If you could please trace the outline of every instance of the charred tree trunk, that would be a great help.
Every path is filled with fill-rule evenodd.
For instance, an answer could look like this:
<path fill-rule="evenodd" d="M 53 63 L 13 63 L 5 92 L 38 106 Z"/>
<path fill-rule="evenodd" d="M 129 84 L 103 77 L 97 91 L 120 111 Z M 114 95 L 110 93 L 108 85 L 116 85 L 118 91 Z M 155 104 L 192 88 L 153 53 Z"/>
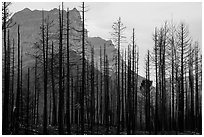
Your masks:
<path fill-rule="evenodd" d="M 30 82 L 29 84 L 30 80 L 29 82 L 30 78 L 30 70 L 28 67 L 28 76 L 27 83 L 28 81 L 27 90 L 27 101 L 26 99 L 27 103 L 26 116 L 26 123 L 28 130 L 29 128 L 29 94 Z M 26 132 L 28 131 L 27 129 Z M 27 132 L 27 134 L 28 134 L 28 133 Z"/>
<path fill-rule="evenodd" d="M 15 57 L 15 53 L 14 48 L 15 50 L 14 45 L 15 45 L 14 42 L 14 38 L 13 40 L 13 55 L 12 70 L 12 79 L 11 94 L 11 108 L 10 112 L 11 120 L 11 130 L 13 130 L 13 128 L 14 124 L 13 126 L 14 122 L 13 124 L 14 116 L 13 110 L 14 108 L 14 72 L 15 64 L 15 60 L 14 55 Z"/>
<path fill-rule="evenodd" d="M 15 129 L 17 133 L 18 131 L 19 126 L 18 123 L 19 125 L 20 110 L 20 39 L 19 24 L 18 27 L 18 67 L 17 82 L 17 88 L 16 103 L 16 120 Z"/>
<path fill-rule="evenodd" d="M 66 105 L 67 109 L 66 107 L 67 121 L 67 130 L 68 134 L 71 134 L 70 127 L 70 84 L 69 80 L 70 82 L 70 78 L 69 75 L 70 77 L 69 70 L 69 9 L 67 9 L 67 100 L 66 104 L 68 105 Z"/>
<path fill-rule="evenodd" d="M 44 31 L 44 11 L 42 11 L 42 37 L 43 53 L 43 68 L 44 74 L 43 72 L 44 78 L 44 103 L 43 118 L 43 134 L 47 134 L 47 83 L 46 72 L 47 74 L 46 69 L 46 53 L 45 49 L 46 51 L 45 46 Z"/>
<path fill-rule="evenodd" d="M 52 88 L 53 103 L 53 109 L 52 114 L 53 112 L 52 117 L 52 125 L 55 126 L 57 125 L 57 113 L 56 102 L 55 87 L 54 72 L 54 52 L 53 41 L 52 44 L 52 50 L 51 65 L 51 74 Z"/>
<path fill-rule="evenodd" d="M 95 89 L 94 84 L 94 49 L 92 46 L 91 53 L 91 134 L 95 133 L 93 131 L 94 124 L 95 110 L 95 96 L 94 91 L 95 93 L 94 87 Z"/>
<path fill-rule="evenodd" d="M 37 117 L 36 119 L 37 107 L 37 78 L 38 80 L 37 75 L 37 58 L 36 56 L 35 63 L 35 90 L 34 88 L 35 92 L 34 90 L 35 94 L 35 103 L 34 108 L 35 106 L 34 111 L 34 124 L 38 124 L 36 123 L 37 121 L 36 122 Z"/>
<path fill-rule="evenodd" d="M 85 26 L 85 22 L 84 13 L 85 13 L 84 9 L 85 9 L 84 3 L 83 1 L 82 8 L 82 86 L 81 101 L 81 113 L 80 111 L 81 117 L 81 133 L 83 136 L 84 132 L 84 102 L 85 86 L 85 80 L 86 82 L 85 77 L 85 28 L 84 24 Z"/>
<path fill-rule="evenodd" d="M 191 108 L 190 114 L 191 124 L 191 131 L 194 131 L 194 124 L 195 126 L 194 122 L 195 124 L 194 120 L 195 122 L 194 116 L 195 118 L 194 109 L 194 86 L 193 71 L 193 66 L 192 68 L 193 64 L 193 53 L 191 47 L 190 48 L 190 53 L 191 51 L 189 58 L 190 62 L 189 60 L 189 83 L 191 95 L 190 93 L 191 97 L 191 100 L 190 98 L 191 102 L 191 106 L 190 104 Z"/>
<path fill-rule="evenodd" d="M 154 51 L 155 49 L 155 65 L 156 79 L 155 77 L 156 81 L 156 88 L 155 103 L 155 134 L 157 134 L 158 128 L 158 76 L 157 71 L 158 67 L 157 64 L 158 66 L 157 61 L 157 31 L 155 28 L 155 34 L 154 38 L 155 44 Z"/>
<path fill-rule="evenodd" d="M 102 90 L 103 92 L 102 88 L 103 90 L 103 86 L 102 82 L 103 84 L 102 77 L 103 79 L 102 72 L 102 50 L 100 46 L 100 72 L 101 70 L 100 75 L 100 117 L 99 115 L 100 119 L 100 124 L 103 124 L 103 114 L 102 116 L 103 112 L 103 104 L 102 99 L 103 101 L 103 95 L 101 94 L 103 94 Z"/>
<path fill-rule="evenodd" d="M 4 96 L 3 100 L 4 98 L 3 107 L 3 115 L 2 124 L 3 122 L 2 128 L 3 132 L 1 133 L 6 134 L 10 133 L 9 132 L 9 119 L 8 115 L 9 107 L 9 101 L 8 103 L 9 97 L 9 85 L 7 83 L 8 76 L 7 75 L 8 71 L 7 73 L 7 47 L 6 38 L 6 34 L 7 28 L 6 30 L 7 24 L 7 15 L 8 17 L 7 13 L 6 2 L 4 2 L 3 5 L 3 25 L 2 23 L 3 27 L 3 32 L 4 44 L 3 42 L 4 46 L 4 95 L 2 96 Z"/>
<path fill-rule="evenodd" d="M 59 42 L 59 105 L 58 118 L 59 128 L 58 126 L 59 133 L 60 135 L 64 134 L 64 98 L 63 83 L 62 78 L 63 80 L 62 68 L 63 70 L 62 55 L 62 50 L 63 42 L 62 44 L 63 36 L 63 4 L 62 7 L 62 13 L 61 15 L 61 11 L 59 7 L 59 27 L 60 31 Z"/>
<path fill-rule="evenodd" d="M 183 78 L 184 74 L 184 56 L 183 58 L 184 52 L 184 43 L 183 39 L 184 41 L 184 35 L 183 37 L 184 31 L 183 33 L 184 28 L 183 27 L 183 23 L 181 26 L 181 77 L 180 75 L 181 79 L 181 85 L 180 94 L 179 101 L 180 99 L 179 104 L 179 131 L 182 132 L 184 131 L 184 76 Z"/>
<path fill-rule="evenodd" d="M 121 64 L 122 62 L 121 76 L 121 82 L 122 86 L 121 84 L 122 99 L 122 118 L 121 122 L 122 130 L 124 130 L 124 126 L 125 122 L 124 124 L 125 120 L 124 107 L 124 57 L 122 53 L 122 60 Z"/>
<path fill-rule="evenodd" d="M 198 125 L 200 119 L 199 118 L 199 96 L 198 85 L 199 87 L 198 82 L 199 82 L 198 79 L 198 45 L 196 45 L 195 50 L 195 119 L 196 119 L 195 123 L 195 127 L 198 132 L 199 126 L 198 128 L 199 123 Z"/>

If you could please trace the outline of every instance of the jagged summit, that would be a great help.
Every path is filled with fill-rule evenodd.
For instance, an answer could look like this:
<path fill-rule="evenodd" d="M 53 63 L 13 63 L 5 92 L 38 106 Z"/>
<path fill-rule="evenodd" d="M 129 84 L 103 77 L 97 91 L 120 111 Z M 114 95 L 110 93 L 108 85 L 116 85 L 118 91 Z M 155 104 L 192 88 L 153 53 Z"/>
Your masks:
<path fill-rule="evenodd" d="M 42 21 L 42 15 L 41 10 L 35 10 L 31 12 L 31 10 L 27 8 L 23 9 L 25 10 L 20 11 L 13 15 L 13 21 L 17 23 L 15 24 L 20 24 L 21 38 L 21 46 L 22 46 L 24 50 L 24 54 L 28 53 L 32 55 L 35 52 L 32 47 L 33 47 L 34 43 L 39 40 L 40 36 L 39 34 L 40 32 L 40 28 Z M 88 37 L 88 34 L 86 30 L 85 38 L 87 39 L 88 43 L 86 46 L 88 50 L 86 53 L 87 58 L 92 56 L 90 54 L 91 48 L 89 47 L 94 46 L 94 57 L 96 62 L 99 62 L 100 56 L 100 46 L 102 49 L 102 57 L 103 55 L 104 50 L 103 49 L 105 44 L 106 46 L 106 53 L 108 56 L 109 64 L 110 66 L 114 65 L 114 58 L 113 60 L 116 51 L 117 51 L 111 40 L 106 40 L 100 37 Z M 71 45 L 70 49 L 74 51 L 80 55 L 81 45 L 81 41 L 76 39 L 80 38 L 81 33 L 76 31 L 72 29 L 70 31 L 70 45 Z M 77 30 L 81 30 L 81 16 L 79 11 L 75 8 L 73 8 L 70 12 L 70 28 L 74 28 Z M 45 19 L 48 15 L 50 18 L 50 20 L 53 20 L 53 26 L 51 30 L 55 34 L 58 30 L 58 12 L 59 12 L 57 8 L 53 8 L 53 9 L 44 12 Z M 16 39 L 17 29 L 17 25 L 10 29 L 15 40 Z M 31 62 L 34 60 L 31 58 L 26 56 L 22 57 L 29 62 Z M 65 16 L 64 20 L 66 20 L 66 13 L 63 15 Z M 64 12 L 66 12 L 66 9 L 64 9 Z"/>
<path fill-rule="evenodd" d="M 25 8 L 21 11 L 24 12 L 30 12 L 32 11 L 28 8 Z"/>
<path fill-rule="evenodd" d="M 38 41 L 40 37 L 39 32 L 40 34 L 40 28 L 42 21 L 42 10 L 33 10 L 33 11 L 28 8 L 26 8 L 13 14 L 12 19 L 17 25 L 13 26 L 10 30 L 11 37 L 14 38 L 15 41 L 17 41 L 16 34 L 17 36 L 17 26 L 20 25 L 21 39 L 21 45 L 23 48 L 23 54 L 31 54 L 31 55 L 35 52 L 33 48 L 34 43 Z M 56 33 L 57 32 L 59 27 L 58 24 L 58 9 L 56 8 L 54 8 L 48 11 L 44 10 L 44 15 L 45 19 L 48 15 L 51 18 L 49 19 L 53 21 L 53 26 L 50 31 L 51 31 L 54 33 Z M 75 28 L 79 30 L 81 27 L 81 22 L 80 15 L 79 11 L 75 8 L 75 9 L 70 10 L 70 20 L 71 24 L 70 27 Z M 79 47 L 81 43 L 79 42 L 75 42 L 72 37 L 72 40 L 70 40 L 73 46 L 73 50 L 77 49 L 78 45 Z M 29 56 L 23 56 L 24 60 L 29 61 L 27 62 L 32 62 L 33 59 Z M 75 32 L 72 30 L 70 35 L 74 35 L 76 37 L 80 35 L 80 33 Z M 66 20 L 66 13 L 64 15 L 64 20 Z M 65 10 L 63 11 L 66 12 Z"/>
<path fill-rule="evenodd" d="M 58 11 L 58 9 L 56 8 L 52 9 L 49 11 Z"/>
<path fill-rule="evenodd" d="M 25 9 L 21 10 L 18 12 L 16 13 L 23 12 L 28 12 L 26 13 L 31 12 L 39 12 L 40 11 L 41 13 L 42 10 L 46 12 L 58 12 L 59 9 L 58 8 L 54 8 L 50 10 L 38 9 L 32 10 L 28 8 L 23 8 Z M 80 14 L 78 10 L 74 7 L 73 9 L 69 9 L 71 10 L 69 11 L 77 14 Z M 63 10 L 66 12 L 66 9 Z"/>
<path fill-rule="evenodd" d="M 79 11 L 75 8 L 73 8 L 72 11 L 76 11 L 74 12 Z"/>

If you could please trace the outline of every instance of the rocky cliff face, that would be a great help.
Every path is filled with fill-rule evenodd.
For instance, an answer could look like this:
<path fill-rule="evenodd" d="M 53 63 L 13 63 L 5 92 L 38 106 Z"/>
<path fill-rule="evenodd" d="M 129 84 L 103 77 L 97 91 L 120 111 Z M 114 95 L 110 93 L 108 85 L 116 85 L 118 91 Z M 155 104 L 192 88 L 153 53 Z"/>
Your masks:
<path fill-rule="evenodd" d="M 39 44 L 37 49 L 34 45 L 41 40 L 41 31 L 40 29 L 42 21 L 42 11 L 36 10 L 32 11 L 27 8 L 23 10 L 16 13 L 12 16 L 14 22 L 20 25 L 20 32 L 21 46 L 23 49 L 23 74 L 24 76 L 23 81 L 27 84 L 26 77 L 27 71 L 27 67 L 34 67 L 35 60 L 32 55 L 34 55 L 42 49 L 42 44 Z M 82 27 L 81 17 L 79 11 L 75 8 L 70 11 L 70 35 L 69 33 L 70 39 L 70 67 L 70 72 L 72 76 L 77 74 L 76 66 L 79 66 L 79 71 L 81 71 L 81 63 L 82 65 L 81 56 L 81 45 L 82 43 L 81 38 L 82 30 L 81 25 Z M 117 50 L 113 44 L 111 40 L 107 41 L 99 37 L 88 37 L 88 33 L 86 29 L 85 37 L 86 41 L 86 54 L 87 64 L 91 59 L 91 47 L 94 47 L 94 57 L 95 61 L 99 66 L 100 58 L 100 46 L 102 49 L 102 59 L 104 52 L 104 45 L 106 45 L 106 52 L 108 56 L 109 65 L 113 67 L 112 71 L 110 73 L 110 78 L 115 80 L 116 74 L 114 68 L 114 64 L 115 62 L 114 57 L 117 52 Z M 55 72 L 54 72 L 56 79 L 56 83 L 58 78 L 58 52 L 59 42 L 58 38 L 59 28 L 58 15 L 59 11 L 56 8 L 49 11 L 44 11 L 44 15 L 45 19 L 51 21 L 53 25 L 50 29 L 49 34 L 50 39 L 49 42 L 49 49 L 51 49 L 51 42 L 54 41 L 55 54 L 54 59 L 55 57 Z M 14 39 L 15 43 L 15 49 L 16 65 L 17 63 L 17 24 L 10 29 L 11 39 Z M 64 46 L 64 52 L 66 52 L 66 31 L 64 31 L 64 38 L 63 42 Z M 34 76 L 34 69 L 31 69 L 31 82 L 34 82 L 35 77 Z M 66 11 L 64 11 L 64 29 L 66 29 Z M 139 75 L 138 89 L 140 84 L 144 78 Z M 26 92 L 27 89 L 26 84 L 23 84 L 23 88 Z M 40 114 L 43 112 L 43 107 L 39 107 Z M 101 73 L 96 67 L 95 72 L 97 73 Z M 40 99 L 40 104 L 43 104 L 43 99 L 44 98 Z M 40 98 L 43 97 L 43 92 L 40 93 Z M 42 78 L 40 78 L 39 83 L 43 82 Z M 39 88 L 43 89 L 42 85 L 41 83 Z M 30 89 L 34 89 L 33 85 L 31 85 Z M 142 93 L 138 93 L 139 96 L 142 96 Z M 39 69 L 38 68 L 38 72 L 43 70 Z M 52 86 L 48 85 L 48 89 Z M 66 53 L 64 55 L 66 58 Z M 51 54 L 51 51 L 48 52 Z M 38 65 L 41 66 L 43 65 Z"/>
<path fill-rule="evenodd" d="M 41 32 L 40 27 L 42 23 L 42 11 L 37 10 L 31 11 L 30 9 L 26 8 L 14 14 L 12 18 L 13 18 L 13 22 L 20 25 L 21 45 L 23 49 L 23 63 L 24 65 L 33 64 L 33 59 L 30 55 L 36 54 L 35 53 L 36 49 L 33 48 L 35 43 L 39 41 L 41 39 L 40 30 Z M 109 64 L 112 66 L 114 63 L 113 57 L 116 52 L 116 47 L 112 44 L 111 40 L 107 41 L 99 37 L 88 37 L 87 29 L 85 33 L 86 45 L 86 56 L 87 60 L 91 59 L 90 53 L 91 55 L 91 48 L 93 45 L 95 54 L 94 57 L 96 62 L 99 62 L 100 52 L 100 46 L 102 49 L 102 58 L 103 56 L 103 51 L 104 45 L 106 45 L 107 53 L 109 60 Z M 81 19 L 80 12 L 75 8 L 71 10 L 70 11 L 70 44 L 70 50 L 76 51 L 75 52 L 79 55 L 81 55 L 81 34 L 83 33 L 79 32 L 82 30 L 81 25 L 82 24 Z M 55 41 L 54 47 L 55 45 L 56 49 L 58 47 L 58 43 L 57 36 L 59 28 L 58 13 L 60 12 L 56 8 L 49 11 L 44 11 L 44 16 L 46 21 L 49 17 L 49 21 L 53 21 L 52 26 L 50 29 L 50 35 L 55 34 L 53 41 Z M 11 37 L 14 38 L 16 46 L 17 48 L 17 25 L 15 25 L 15 26 L 11 28 Z M 66 11 L 64 11 L 64 27 L 66 30 Z M 66 32 L 64 32 L 64 43 L 66 47 Z M 51 42 L 49 42 L 50 47 L 51 46 Z"/>
<path fill-rule="evenodd" d="M 31 10 L 27 8 L 14 14 L 12 18 L 13 18 L 13 22 L 20 25 L 21 45 L 23 49 L 23 60 L 24 64 L 27 64 L 32 61 L 32 60 L 33 59 L 26 55 L 27 54 L 34 54 L 35 50 L 33 47 L 34 43 L 40 40 L 41 37 L 40 32 L 40 28 L 42 21 L 42 11 L 37 10 L 31 11 Z M 70 43 L 71 49 L 80 52 L 80 47 L 81 43 L 80 36 L 80 32 L 75 31 L 77 30 L 81 31 L 81 24 L 80 13 L 75 8 L 72 10 L 70 10 Z M 58 16 L 58 8 L 57 10 L 56 8 L 49 11 L 44 11 L 44 16 L 46 21 L 49 17 L 49 21 L 53 21 L 52 26 L 50 29 L 50 33 L 57 34 L 59 29 Z M 11 37 L 14 38 L 17 47 L 17 25 L 15 25 L 15 26 L 11 28 Z M 64 29 L 66 26 L 66 13 L 64 10 Z M 57 35 L 55 38 L 56 42 L 57 40 Z M 86 34 L 86 40 L 87 38 L 87 32 Z M 64 40 L 65 38 L 65 34 L 64 34 Z M 57 46 L 57 41 L 56 43 L 56 48 Z M 48 44 L 51 45 L 51 43 Z M 89 46 L 88 43 L 87 46 Z"/>
<path fill-rule="evenodd" d="M 42 11 L 38 10 L 31 11 L 30 9 L 26 8 L 16 13 L 12 16 L 13 20 L 15 23 L 20 25 L 21 45 L 23 49 L 23 66 L 25 67 L 29 65 L 33 66 L 34 60 L 33 55 L 35 54 L 36 50 L 33 45 L 41 39 L 40 29 L 42 22 Z M 70 49 L 72 54 L 70 54 L 70 60 L 74 60 L 74 62 L 80 64 L 81 48 L 81 42 L 82 44 L 81 37 L 82 23 L 80 13 L 75 7 L 74 9 L 70 10 L 69 17 L 70 15 Z M 114 64 L 115 62 L 114 57 L 117 52 L 117 50 L 110 39 L 107 41 L 99 37 L 88 37 L 88 33 L 86 29 L 85 33 L 86 45 L 86 58 L 89 62 L 91 58 L 90 53 L 91 55 L 91 47 L 94 47 L 94 58 L 96 63 L 97 61 L 99 66 L 100 58 L 100 46 L 102 49 L 102 59 L 103 57 L 104 51 L 103 49 L 105 44 L 106 46 L 106 53 L 107 53 L 110 66 L 112 66 L 114 71 Z M 49 43 L 49 44 L 51 48 L 51 41 L 54 41 L 54 46 L 57 52 L 58 46 L 58 37 L 59 23 L 58 19 L 59 9 L 55 8 L 49 11 L 44 11 L 44 17 L 47 22 L 48 19 L 53 22 L 50 31 L 49 35 L 52 35 L 51 39 Z M 15 26 L 11 28 L 11 37 L 14 38 L 16 47 L 17 47 L 17 25 L 15 25 Z M 66 11 L 63 12 L 64 16 L 64 29 L 66 29 Z M 66 48 L 66 31 L 64 31 L 64 39 L 63 44 L 64 42 L 64 48 Z M 143 80 L 145 78 L 139 77 Z M 76 56 L 78 56 L 77 58 L 76 60 Z"/>

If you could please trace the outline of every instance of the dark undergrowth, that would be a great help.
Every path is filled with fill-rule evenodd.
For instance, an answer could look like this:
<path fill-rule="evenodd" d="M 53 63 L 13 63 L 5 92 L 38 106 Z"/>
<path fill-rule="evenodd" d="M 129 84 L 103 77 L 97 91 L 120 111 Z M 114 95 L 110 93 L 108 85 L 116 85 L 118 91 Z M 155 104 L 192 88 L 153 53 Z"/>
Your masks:
<path fill-rule="evenodd" d="M 91 133 L 90 126 L 86 125 L 85 124 L 85 128 L 84 135 L 116 135 L 117 133 L 117 127 L 112 127 L 114 126 L 109 127 L 109 129 L 107 132 L 107 128 L 104 126 L 95 126 L 94 125 L 93 130 Z M 24 126 L 21 126 L 17 132 L 10 132 L 11 135 L 43 135 L 43 129 L 42 125 L 35 125 L 28 128 Z M 180 132 L 178 131 L 157 131 L 157 135 L 200 135 L 201 133 L 189 131 Z M 53 126 L 49 125 L 47 129 L 48 135 L 58 135 L 58 128 L 57 126 Z M 81 135 L 80 128 L 80 127 L 75 124 L 76 125 L 72 125 L 71 130 L 71 135 Z M 155 135 L 155 131 L 150 131 L 152 132 L 138 130 L 136 132 L 135 130 L 135 135 Z M 120 131 L 120 135 L 127 135 L 127 132 L 125 128 L 124 130 Z M 67 134 L 66 130 L 65 132 L 65 134 Z M 66 129 L 66 127 L 64 128 Z"/>

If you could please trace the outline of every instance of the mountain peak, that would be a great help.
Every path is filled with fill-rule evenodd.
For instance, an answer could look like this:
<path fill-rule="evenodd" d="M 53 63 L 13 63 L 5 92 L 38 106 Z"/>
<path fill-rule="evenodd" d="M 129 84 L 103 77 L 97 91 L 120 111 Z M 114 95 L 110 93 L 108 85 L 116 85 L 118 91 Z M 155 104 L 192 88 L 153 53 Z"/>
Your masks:
<path fill-rule="evenodd" d="M 58 11 L 58 9 L 56 8 L 54 8 L 50 11 Z"/>
<path fill-rule="evenodd" d="M 75 7 L 71 10 L 73 11 L 78 12 L 78 11 Z"/>
<path fill-rule="evenodd" d="M 30 12 L 32 11 L 28 8 L 25 8 L 21 11 L 24 12 Z"/>

